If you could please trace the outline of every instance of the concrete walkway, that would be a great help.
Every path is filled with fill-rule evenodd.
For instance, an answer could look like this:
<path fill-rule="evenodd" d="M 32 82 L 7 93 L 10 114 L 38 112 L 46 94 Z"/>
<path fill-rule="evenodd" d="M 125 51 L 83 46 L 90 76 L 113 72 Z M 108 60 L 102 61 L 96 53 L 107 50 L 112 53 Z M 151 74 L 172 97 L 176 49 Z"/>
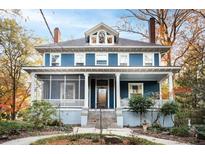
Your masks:
<path fill-rule="evenodd" d="M 141 138 L 157 143 L 167 145 L 185 145 L 185 143 L 182 143 L 175 141 L 170 140 L 162 139 L 157 138 L 148 136 L 135 133 L 133 135 L 133 131 L 131 129 L 127 128 L 110 128 L 108 129 L 103 129 L 102 133 L 105 134 L 112 134 L 124 136 L 133 136 Z M 38 140 L 51 137 L 65 135 L 69 135 L 67 134 L 52 134 L 54 135 L 37 136 L 33 137 L 29 137 L 18 139 L 12 140 L 4 143 L 1 145 L 28 145 Z M 92 128 L 87 128 L 75 127 L 74 126 L 72 134 L 71 132 L 70 135 L 74 134 L 91 133 L 100 133 L 100 129 Z"/>
<path fill-rule="evenodd" d="M 28 137 L 24 138 L 16 139 L 2 143 L 1 145 L 29 145 L 34 142 L 38 140 L 51 137 L 63 135 L 67 135 L 65 134 L 54 134 L 52 135 L 48 135 L 38 136 Z"/>

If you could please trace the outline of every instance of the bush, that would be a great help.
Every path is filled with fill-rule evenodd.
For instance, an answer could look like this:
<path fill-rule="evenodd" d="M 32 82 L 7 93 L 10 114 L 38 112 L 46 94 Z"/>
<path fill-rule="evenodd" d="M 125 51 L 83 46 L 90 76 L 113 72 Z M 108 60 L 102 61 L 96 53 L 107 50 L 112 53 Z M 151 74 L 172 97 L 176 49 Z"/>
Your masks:
<path fill-rule="evenodd" d="M 63 122 L 57 119 L 53 119 L 55 120 L 51 120 L 48 124 L 48 126 L 64 126 Z"/>
<path fill-rule="evenodd" d="M 31 131 L 33 127 L 34 126 L 30 124 L 25 122 L 19 121 L 0 121 L 0 135 L 16 135 L 20 134 L 21 131 Z"/>
<path fill-rule="evenodd" d="M 205 140 L 205 125 L 197 125 L 199 126 L 195 126 L 196 130 L 197 137 L 198 139 L 202 139 Z"/>
<path fill-rule="evenodd" d="M 187 126 L 181 126 L 179 127 L 175 127 L 170 130 L 170 133 L 173 135 L 182 137 L 186 137 L 190 136 L 189 129 Z"/>
<path fill-rule="evenodd" d="M 176 103 L 172 101 L 173 102 L 168 102 L 164 104 L 163 105 L 160 110 L 160 111 L 164 116 L 163 120 L 163 124 L 164 126 L 164 122 L 165 116 L 171 115 L 171 118 L 174 123 L 174 120 L 172 119 L 172 115 L 177 113 L 179 109 L 177 104 Z"/>
<path fill-rule="evenodd" d="M 142 114 L 147 112 L 147 108 L 148 110 L 153 104 L 151 100 L 147 98 L 143 97 L 139 95 L 135 95 L 131 97 L 129 101 L 129 110 L 137 113 L 140 113 L 140 122 L 142 125 Z"/>
<path fill-rule="evenodd" d="M 49 103 L 45 101 L 34 101 L 32 106 L 28 109 L 26 120 L 32 123 L 35 127 L 36 128 L 45 128 L 43 127 L 48 126 L 48 124 L 52 122 L 53 118 L 56 114 L 56 111 L 54 107 Z"/>

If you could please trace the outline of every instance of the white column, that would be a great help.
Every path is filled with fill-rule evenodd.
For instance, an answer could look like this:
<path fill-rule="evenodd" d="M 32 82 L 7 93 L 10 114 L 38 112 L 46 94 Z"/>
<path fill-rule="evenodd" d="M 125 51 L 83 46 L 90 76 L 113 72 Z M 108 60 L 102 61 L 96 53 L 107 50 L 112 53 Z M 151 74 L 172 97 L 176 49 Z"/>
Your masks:
<path fill-rule="evenodd" d="M 168 79 L 169 89 L 169 100 L 172 101 L 174 100 L 173 93 L 173 74 L 171 71 L 168 75 Z"/>
<path fill-rule="evenodd" d="M 31 94 L 30 92 L 31 96 L 31 102 L 35 100 L 35 90 L 36 86 L 35 77 L 35 73 L 31 73 Z"/>
<path fill-rule="evenodd" d="M 114 74 L 116 75 L 116 98 L 117 106 L 115 107 L 120 108 L 121 107 L 120 96 L 120 74 L 118 73 Z"/>
<path fill-rule="evenodd" d="M 160 81 L 159 84 L 159 97 L 161 103 L 162 100 L 162 81 Z"/>
<path fill-rule="evenodd" d="M 86 73 L 84 74 L 85 78 L 85 85 L 84 89 L 85 87 L 84 96 L 85 94 L 84 99 L 84 107 L 87 108 L 89 107 L 88 102 L 88 80 L 89 74 Z"/>

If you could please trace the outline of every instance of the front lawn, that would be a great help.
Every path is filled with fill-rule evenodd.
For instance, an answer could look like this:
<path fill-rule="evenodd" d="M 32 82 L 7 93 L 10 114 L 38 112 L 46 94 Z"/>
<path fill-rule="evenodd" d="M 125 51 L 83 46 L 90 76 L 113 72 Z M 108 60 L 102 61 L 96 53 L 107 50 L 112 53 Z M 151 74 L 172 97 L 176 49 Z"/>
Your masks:
<path fill-rule="evenodd" d="M 97 134 L 78 134 L 74 135 L 68 135 L 53 137 L 39 140 L 31 144 L 34 145 L 155 145 L 158 144 L 147 140 L 135 137 L 127 137 L 115 135 L 111 135 L 101 134 L 103 135 Z"/>

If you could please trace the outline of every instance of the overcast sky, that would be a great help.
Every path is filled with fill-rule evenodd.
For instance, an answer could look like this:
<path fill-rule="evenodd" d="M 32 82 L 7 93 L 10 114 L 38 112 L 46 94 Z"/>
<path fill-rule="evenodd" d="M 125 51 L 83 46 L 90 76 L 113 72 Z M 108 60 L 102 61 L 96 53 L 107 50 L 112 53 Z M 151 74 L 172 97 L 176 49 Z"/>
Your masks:
<path fill-rule="evenodd" d="M 52 31 L 55 27 L 59 27 L 61 32 L 62 40 L 63 41 L 70 39 L 75 39 L 79 38 L 84 37 L 84 32 L 101 22 L 103 22 L 108 25 L 112 27 L 119 23 L 121 17 L 125 15 L 130 15 L 128 11 L 126 10 L 116 10 L 118 9 L 112 10 L 82 10 L 84 9 L 78 10 L 66 10 L 60 9 L 62 10 L 43 10 L 45 16 L 47 20 Z M 39 10 L 22 10 L 23 16 L 26 20 L 21 19 L 20 23 L 26 27 L 26 29 L 32 31 L 32 32 L 35 36 L 40 37 L 47 41 L 51 42 L 51 37 L 41 15 Z M 120 36 L 121 37 L 132 39 L 141 39 L 136 34 L 126 33 L 127 32 L 122 32 L 121 31 Z M 137 22 L 134 24 L 138 24 Z"/>

